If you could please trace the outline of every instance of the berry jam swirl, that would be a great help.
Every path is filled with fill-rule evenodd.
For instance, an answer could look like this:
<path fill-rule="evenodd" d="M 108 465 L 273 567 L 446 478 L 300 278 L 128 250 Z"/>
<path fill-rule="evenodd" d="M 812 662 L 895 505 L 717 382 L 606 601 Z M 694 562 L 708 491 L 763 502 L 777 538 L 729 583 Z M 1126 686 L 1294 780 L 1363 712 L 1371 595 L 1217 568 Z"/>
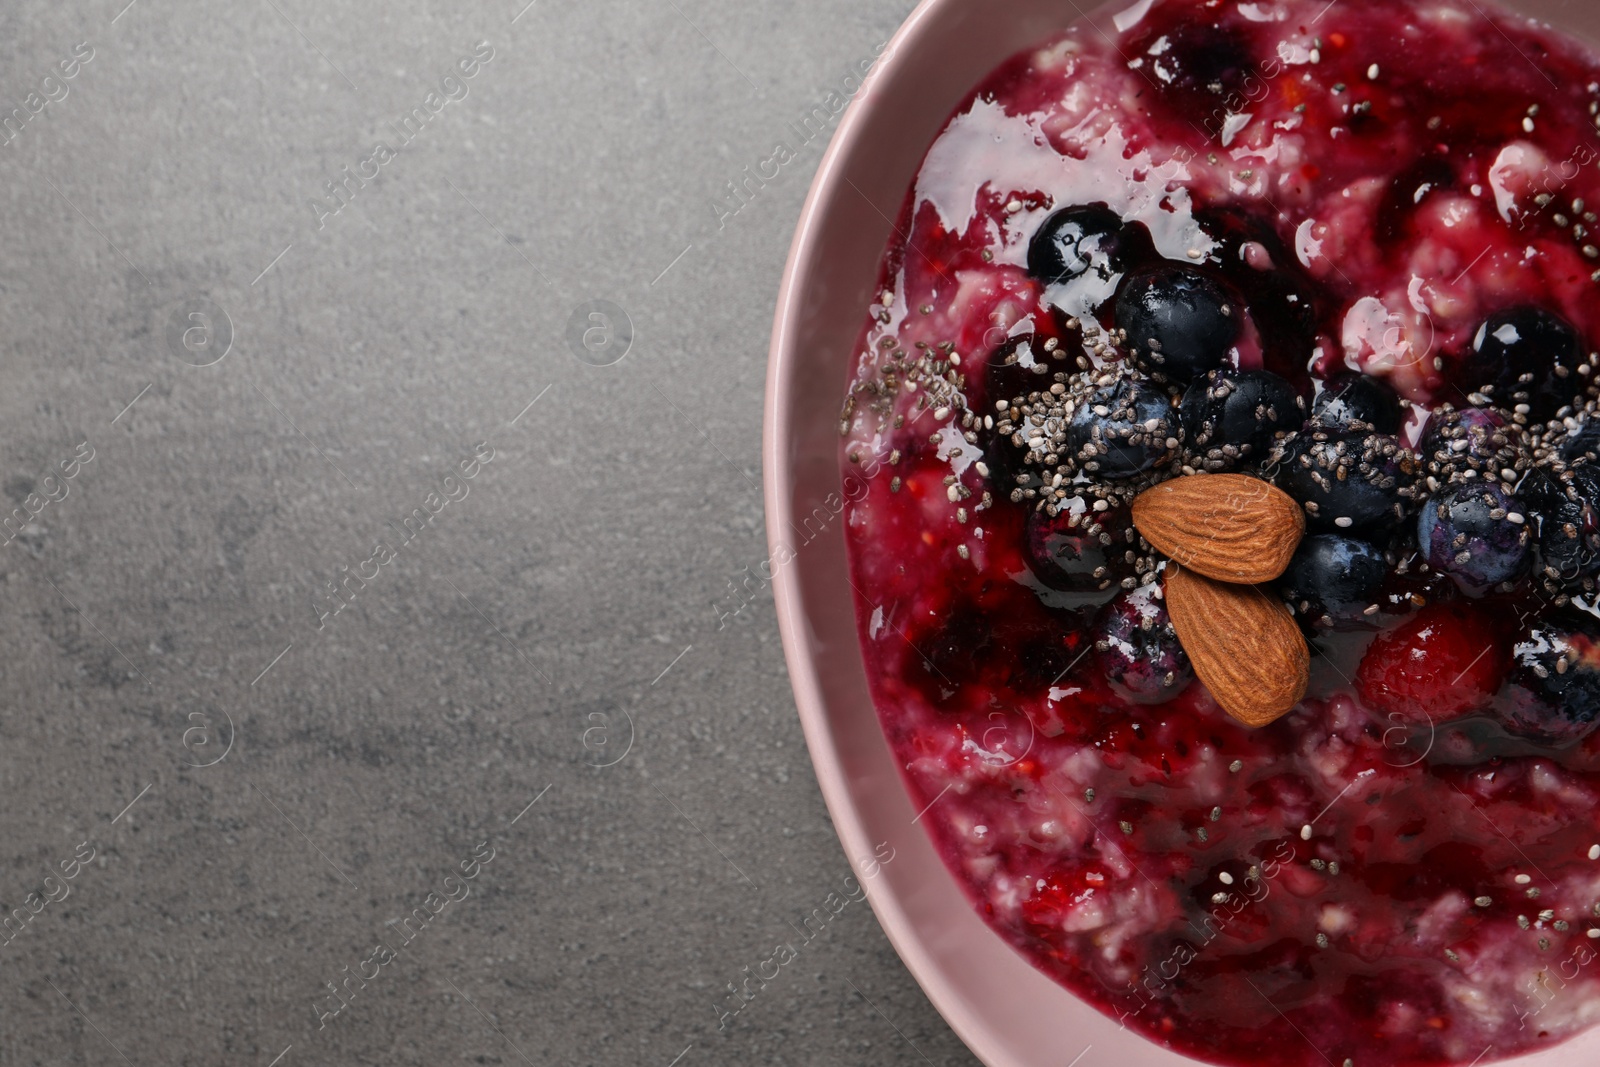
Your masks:
<path fill-rule="evenodd" d="M 1455 0 L 1148 0 L 1117 16 L 1081 24 L 1002 65 L 960 107 L 931 147 L 901 214 L 853 367 L 841 422 L 848 539 L 863 653 L 880 721 L 935 844 L 985 920 L 1033 964 L 1095 1007 L 1169 1048 L 1210 1062 L 1359 1067 L 1487 1062 L 1548 1046 L 1600 1021 L 1600 623 L 1594 606 L 1600 551 L 1600 58 L 1541 27 Z M 1305 528 L 1282 575 L 1257 587 L 1310 643 L 1308 696 L 1271 724 L 1254 730 L 1226 714 L 1205 668 L 1239 636 L 1174 627 L 1164 589 L 1176 566 L 1138 532 L 1133 501 L 1166 482 L 1223 474 L 1267 481 L 1301 508 Z"/>

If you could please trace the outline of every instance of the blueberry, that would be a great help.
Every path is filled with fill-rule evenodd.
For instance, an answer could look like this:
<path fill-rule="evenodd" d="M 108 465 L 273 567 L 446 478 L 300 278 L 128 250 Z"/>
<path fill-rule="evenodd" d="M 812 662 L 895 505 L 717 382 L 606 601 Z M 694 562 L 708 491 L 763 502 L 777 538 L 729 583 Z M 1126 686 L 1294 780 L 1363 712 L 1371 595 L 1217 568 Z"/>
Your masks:
<path fill-rule="evenodd" d="M 1423 505 L 1417 524 L 1417 538 L 1430 566 L 1453 577 L 1465 593 L 1482 593 L 1494 586 L 1520 578 L 1527 571 L 1531 558 L 1532 531 L 1522 512 L 1524 506 L 1499 483 L 1475 481 L 1446 488 Z"/>
<path fill-rule="evenodd" d="M 1221 284 L 1208 275 L 1188 266 L 1168 264 L 1134 274 L 1123 285 L 1115 306 L 1115 325 L 1126 331 L 1128 344 L 1142 368 L 1183 385 L 1223 364 L 1241 332 L 1242 309 Z"/>
<path fill-rule="evenodd" d="M 1107 280 L 1120 268 L 1120 240 L 1124 227 L 1122 218 L 1103 204 L 1067 208 L 1053 213 L 1038 229 L 1031 240 L 1028 253 L 1028 272 L 1045 284 L 1069 281 L 1093 270 Z"/>
<path fill-rule="evenodd" d="M 1311 532 L 1375 532 L 1399 522 L 1408 511 L 1419 465 L 1416 457 L 1391 436 L 1372 434 L 1335 434 L 1318 432 L 1301 434 L 1285 442 L 1278 450 L 1276 484 L 1304 506 Z"/>
<path fill-rule="evenodd" d="M 1122 695 L 1137 703 L 1161 703 L 1176 697 L 1193 678 L 1190 661 L 1180 644 L 1157 586 L 1147 585 L 1120 594 L 1101 611 L 1094 628 L 1096 661 L 1104 675 Z"/>
<path fill-rule="evenodd" d="M 1285 598 L 1300 616 L 1326 628 L 1351 629 L 1377 625 L 1374 617 L 1366 615 L 1367 608 L 1378 603 L 1389 574 L 1389 567 L 1382 552 L 1371 543 L 1334 534 L 1318 534 L 1303 539 L 1279 584 Z"/>
<path fill-rule="evenodd" d="M 1531 418 L 1541 423 L 1550 419 L 1562 408 L 1575 403 L 1584 381 L 1576 372 L 1584 360 L 1582 343 L 1576 330 L 1565 320 L 1542 308 L 1526 306 L 1495 313 L 1480 327 L 1456 374 L 1457 383 L 1467 392 L 1482 392 L 1497 405 L 1508 408 L 1524 403 L 1529 404 Z"/>
<path fill-rule="evenodd" d="M 1497 478 L 1506 470 L 1514 470 L 1528 461 L 1522 431 L 1505 412 L 1494 408 L 1469 408 L 1457 410 L 1446 407 L 1433 413 L 1426 424 L 1419 446 L 1426 473 L 1440 482 L 1460 481 L 1463 476 Z"/>
<path fill-rule="evenodd" d="M 1600 570 L 1600 468 L 1584 465 L 1558 473 L 1535 469 L 1518 490 L 1532 512 L 1528 517 L 1535 525 L 1541 575 L 1557 585 L 1589 576 Z"/>
<path fill-rule="evenodd" d="M 1535 621 L 1513 648 L 1513 670 L 1497 707 L 1506 731 L 1540 744 L 1556 746 L 1575 742 L 1589 735 L 1600 721 L 1600 620 L 1574 609 L 1563 609 Z"/>
<path fill-rule="evenodd" d="M 1186 444 L 1199 465 L 1210 471 L 1227 470 L 1266 459 L 1279 439 L 1301 429 L 1305 421 L 1305 402 L 1291 384 L 1279 376 L 1266 371 L 1239 371 L 1226 368 L 1212 371 L 1189 386 L 1182 402 L 1181 412 Z"/>
<path fill-rule="evenodd" d="M 1080 506 L 1064 510 L 1055 518 L 1040 510 L 1030 511 L 1025 528 L 1025 546 L 1030 570 L 1045 585 L 1064 592 L 1086 593 L 1105 590 L 1120 579 L 1133 573 L 1132 565 L 1125 560 L 1130 547 L 1127 535 L 1131 521 L 1125 509 L 1095 513 L 1074 500 Z"/>
<path fill-rule="evenodd" d="M 1069 447 L 1085 473 L 1107 479 L 1129 478 L 1168 462 L 1175 453 L 1180 421 L 1167 392 L 1150 383 L 1126 377 L 1089 395 L 1074 411 L 1067 432 Z"/>
<path fill-rule="evenodd" d="M 1343 432 L 1354 431 L 1375 432 L 1393 436 L 1399 433 L 1403 420 L 1399 397 L 1386 385 L 1375 378 L 1348 371 L 1329 380 L 1314 401 L 1312 419 L 1327 430 Z"/>

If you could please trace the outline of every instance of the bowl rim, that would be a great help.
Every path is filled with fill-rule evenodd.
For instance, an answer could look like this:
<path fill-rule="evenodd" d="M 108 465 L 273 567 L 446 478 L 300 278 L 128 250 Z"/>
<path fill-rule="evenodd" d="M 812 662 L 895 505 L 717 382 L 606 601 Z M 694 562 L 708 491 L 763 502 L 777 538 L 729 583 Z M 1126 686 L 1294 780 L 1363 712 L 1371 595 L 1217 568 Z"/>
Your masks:
<path fill-rule="evenodd" d="M 879 80 L 890 77 L 920 51 L 918 46 L 933 20 L 932 14 L 950 0 L 922 0 L 890 38 L 878 65 L 864 78 L 857 101 L 846 109 L 819 163 L 796 226 L 776 304 L 770 348 L 763 417 L 763 490 L 769 551 L 776 557 L 795 516 L 788 490 L 793 483 L 793 472 L 785 444 L 790 438 L 790 414 L 783 402 L 787 384 L 798 369 L 797 336 L 803 267 L 815 258 L 819 241 L 815 224 L 826 200 L 843 176 L 844 164 L 863 139 L 869 108 L 862 106 Z M 804 613 L 792 568 L 775 567 L 772 585 L 782 644 L 799 715 L 824 801 L 847 855 L 871 854 L 872 841 L 851 795 L 828 718 L 815 662 L 803 646 Z M 1006 1062 L 994 1035 L 946 979 L 896 894 L 869 892 L 866 897 L 889 941 L 931 1003 L 960 1039 L 983 1063 L 996 1067 Z"/>

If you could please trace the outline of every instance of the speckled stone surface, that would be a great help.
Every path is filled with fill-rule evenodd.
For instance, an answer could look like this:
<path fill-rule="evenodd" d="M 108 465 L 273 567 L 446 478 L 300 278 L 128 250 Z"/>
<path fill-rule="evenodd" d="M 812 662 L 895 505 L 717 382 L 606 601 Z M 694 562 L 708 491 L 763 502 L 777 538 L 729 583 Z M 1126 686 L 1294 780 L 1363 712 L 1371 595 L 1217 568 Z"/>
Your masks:
<path fill-rule="evenodd" d="M 788 687 L 769 593 L 730 595 L 764 553 L 759 438 L 771 309 L 796 216 L 824 142 L 801 143 L 794 126 L 891 34 L 911 2 L 747 4 L 721 0 L 315 4 L 300 0 L 12 0 L 0 9 L 0 488 L 5 492 L 0 611 L 0 906 L 0 1065 L 617 1064 L 974 1064 L 927 1003 L 858 899 L 813 778 Z M 735 1017 L 731 994 L 821 908 L 829 921 Z M 734 214 L 728 184 L 772 158 L 780 141 L 796 154 Z"/>

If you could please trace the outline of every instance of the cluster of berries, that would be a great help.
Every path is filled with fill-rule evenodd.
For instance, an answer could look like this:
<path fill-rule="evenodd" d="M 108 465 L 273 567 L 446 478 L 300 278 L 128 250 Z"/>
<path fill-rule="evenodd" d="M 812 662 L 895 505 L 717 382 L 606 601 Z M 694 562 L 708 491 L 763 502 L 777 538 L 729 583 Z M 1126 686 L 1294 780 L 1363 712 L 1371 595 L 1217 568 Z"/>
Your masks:
<path fill-rule="evenodd" d="M 1357 683 L 1376 710 L 1433 718 L 1479 710 L 1496 697 L 1508 731 L 1544 744 L 1567 742 L 1600 724 L 1600 621 L 1571 602 L 1596 591 L 1600 567 L 1600 392 L 1579 333 L 1549 310 L 1521 306 L 1492 315 L 1451 368 L 1462 404 L 1433 410 L 1413 450 L 1403 436 L 1407 405 L 1381 379 L 1344 373 L 1311 390 L 1269 370 L 1236 370 L 1230 357 L 1248 328 L 1267 342 L 1251 293 L 1217 268 L 1162 259 L 1142 228 L 1099 205 L 1059 210 L 1034 234 L 1028 270 L 1045 287 L 1072 282 L 1091 272 L 1117 284 L 1109 326 L 1083 318 L 1063 324 L 1085 344 L 1063 345 L 1061 337 L 1015 337 L 990 357 L 982 384 L 983 406 L 964 415 L 969 438 L 983 443 L 994 492 L 1029 507 L 1026 548 L 1037 577 L 1057 590 L 1116 594 L 1100 613 L 1094 645 L 1104 674 L 1132 699 L 1155 702 L 1180 693 L 1192 675 L 1154 583 L 1165 563 L 1132 526 L 1128 506 L 1138 494 L 1171 477 L 1207 472 L 1240 472 L 1268 479 L 1302 505 L 1309 532 L 1277 588 L 1310 633 L 1383 629 L 1398 613 L 1413 617 L 1371 645 Z M 1503 598 L 1517 607 L 1490 620 L 1484 597 Z M 1299 310 L 1301 299 L 1270 290 L 1262 299 Z M 1254 274 L 1281 287 L 1274 271 Z"/>

